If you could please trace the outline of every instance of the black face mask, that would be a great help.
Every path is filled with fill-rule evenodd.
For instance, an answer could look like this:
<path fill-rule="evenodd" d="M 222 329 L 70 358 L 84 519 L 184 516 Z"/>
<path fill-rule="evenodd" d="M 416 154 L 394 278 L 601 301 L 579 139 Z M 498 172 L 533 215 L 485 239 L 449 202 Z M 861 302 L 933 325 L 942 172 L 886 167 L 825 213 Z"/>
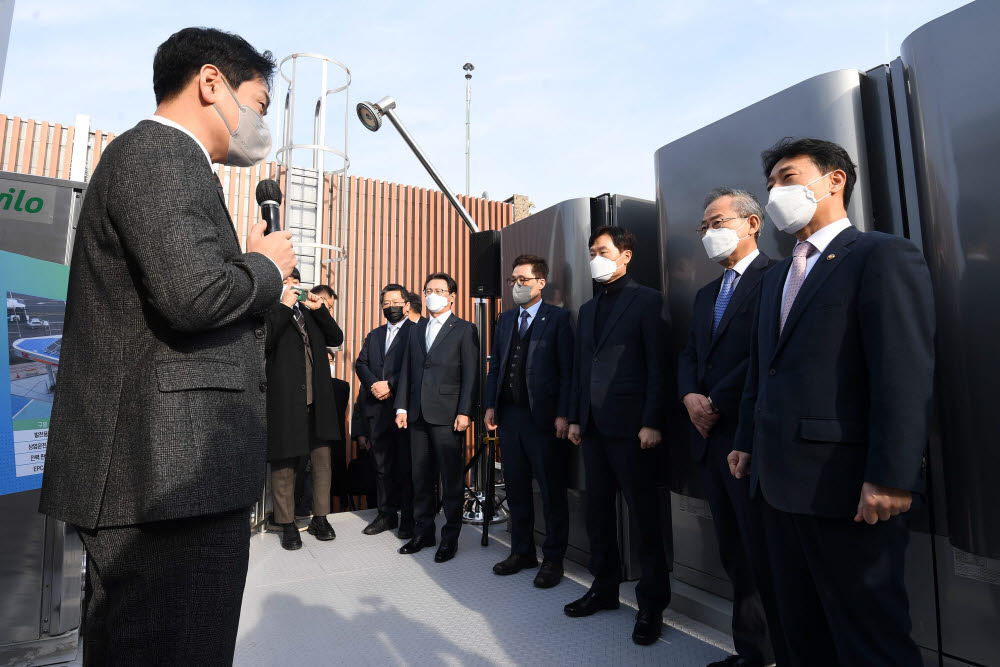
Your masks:
<path fill-rule="evenodd" d="M 403 306 L 392 306 L 383 308 L 383 313 L 385 317 L 391 324 L 395 324 L 401 321 L 404 317 Z"/>

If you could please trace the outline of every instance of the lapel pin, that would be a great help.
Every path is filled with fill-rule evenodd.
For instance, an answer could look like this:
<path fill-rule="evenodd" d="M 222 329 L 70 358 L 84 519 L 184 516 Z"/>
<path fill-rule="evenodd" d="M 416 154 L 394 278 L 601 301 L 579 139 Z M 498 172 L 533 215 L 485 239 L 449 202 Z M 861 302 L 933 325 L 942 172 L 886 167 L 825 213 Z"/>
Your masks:
<path fill-rule="evenodd" d="M 835 259 L 836 255 L 831 253 L 831 254 L 828 255 L 826 259 L 829 261 Z"/>

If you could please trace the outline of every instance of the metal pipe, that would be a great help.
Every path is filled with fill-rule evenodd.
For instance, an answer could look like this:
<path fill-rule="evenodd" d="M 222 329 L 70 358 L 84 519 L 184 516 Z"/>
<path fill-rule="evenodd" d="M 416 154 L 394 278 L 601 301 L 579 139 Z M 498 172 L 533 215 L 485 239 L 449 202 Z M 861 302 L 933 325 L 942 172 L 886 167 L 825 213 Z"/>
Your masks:
<path fill-rule="evenodd" d="M 467 63 L 463 68 L 466 72 L 465 77 L 467 81 L 467 88 L 466 101 L 467 105 L 466 124 L 466 197 L 470 197 L 470 176 L 471 154 L 471 139 L 470 135 L 471 113 L 471 82 L 473 66 L 471 63 Z"/>
<path fill-rule="evenodd" d="M 481 231 L 478 226 L 458 200 L 428 159 L 392 109 L 381 108 L 382 112 L 393 124 L 404 140 L 441 190 L 470 230 L 474 233 Z"/>

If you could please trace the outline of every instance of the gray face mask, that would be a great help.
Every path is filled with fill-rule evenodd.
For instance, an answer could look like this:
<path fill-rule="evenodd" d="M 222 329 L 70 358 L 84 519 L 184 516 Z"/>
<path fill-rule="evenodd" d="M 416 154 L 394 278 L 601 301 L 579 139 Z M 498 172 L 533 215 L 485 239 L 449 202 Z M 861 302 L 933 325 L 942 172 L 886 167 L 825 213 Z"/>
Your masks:
<path fill-rule="evenodd" d="M 512 287 L 512 299 L 516 305 L 523 305 L 531 301 L 532 297 L 532 287 L 528 285 L 522 285 L 514 284 Z"/>
<path fill-rule="evenodd" d="M 272 141 L 269 129 L 261 116 L 248 106 L 240 103 L 234 92 L 227 82 L 223 80 L 226 87 L 240 108 L 238 126 L 234 129 L 230 126 L 226 118 L 217 105 L 213 104 L 229 130 L 230 134 L 228 153 L 225 164 L 236 167 L 250 167 L 264 160 L 270 151 Z"/>

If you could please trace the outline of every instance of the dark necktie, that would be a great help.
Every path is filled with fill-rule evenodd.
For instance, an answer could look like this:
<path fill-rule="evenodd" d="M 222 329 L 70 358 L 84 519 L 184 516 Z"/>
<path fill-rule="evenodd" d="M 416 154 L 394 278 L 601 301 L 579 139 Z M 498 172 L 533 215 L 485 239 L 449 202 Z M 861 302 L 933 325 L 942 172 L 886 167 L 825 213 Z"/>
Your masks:
<path fill-rule="evenodd" d="M 528 329 L 530 315 L 527 311 L 523 311 L 521 316 L 521 320 L 518 333 L 521 338 L 524 337 Z"/>

